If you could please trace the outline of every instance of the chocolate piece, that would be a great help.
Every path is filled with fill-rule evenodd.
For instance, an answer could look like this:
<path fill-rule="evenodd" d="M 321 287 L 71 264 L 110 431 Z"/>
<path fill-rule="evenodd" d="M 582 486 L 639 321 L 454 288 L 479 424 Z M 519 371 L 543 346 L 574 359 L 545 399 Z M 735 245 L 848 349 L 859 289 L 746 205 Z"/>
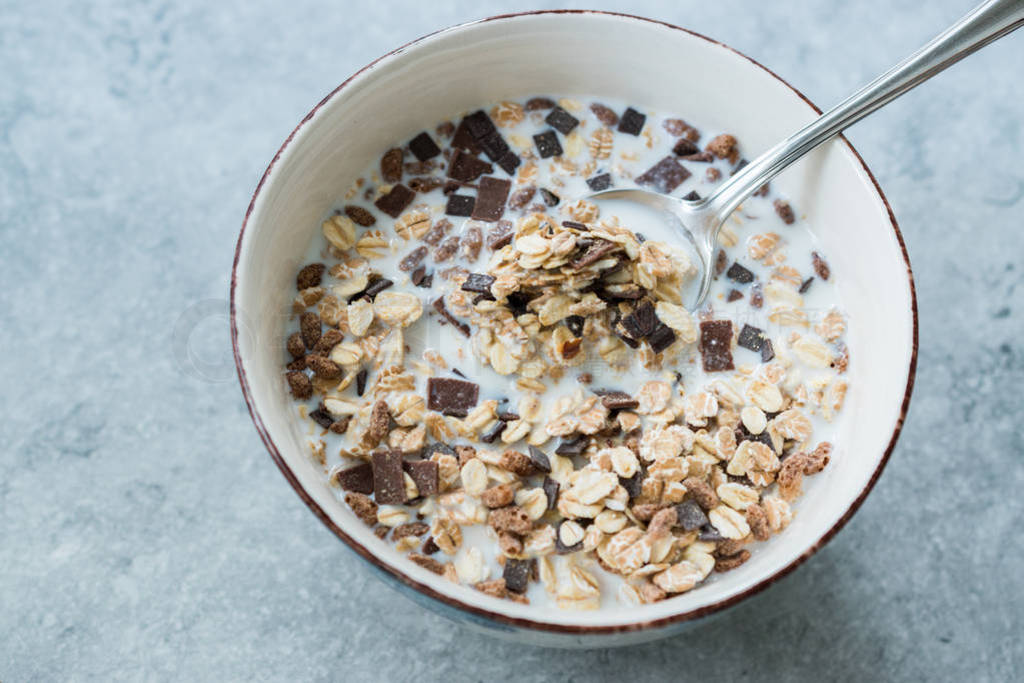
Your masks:
<path fill-rule="evenodd" d="M 687 201 L 699 201 L 701 198 L 700 194 L 695 191 L 696 190 L 692 190 L 681 198 Z"/>
<path fill-rule="evenodd" d="M 436 462 L 429 460 L 416 460 L 404 462 L 403 467 L 417 486 L 417 489 L 420 496 L 427 496 L 436 494 L 439 490 L 439 468 Z"/>
<path fill-rule="evenodd" d="M 410 141 L 408 146 L 413 155 L 421 162 L 432 158 L 440 154 L 441 150 L 426 131 L 419 134 Z"/>
<path fill-rule="evenodd" d="M 437 545 L 432 536 L 428 536 L 422 547 L 421 552 L 425 555 L 433 555 L 441 549 Z"/>
<path fill-rule="evenodd" d="M 499 159 L 495 163 L 509 175 L 515 175 L 515 170 L 521 163 L 521 159 L 513 152 L 510 150 Z"/>
<path fill-rule="evenodd" d="M 591 191 L 596 192 L 604 190 L 610 187 L 612 183 L 610 174 L 604 173 L 588 179 L 586 181 Z"/>
<path fill-rule="evenodd" d="M 560 107 L 556 105 L 545 119 L 545 122 L 564 135 L 568 135 L 579 123 L 579 120 Z"/>
<path fill-rule="evenodd" d="M 490 287 L 496 281 L 495 277 L 485 274 L 475 273 L 471 273 L 464 282 L 461 287 L 462 290 L 486 295 L 486 299 L 494 300 Z"/>
<path fill-rule="evenodd" d="M 425 446 L 422 452 L 422 456 L 424 459 L 428 459 L 436 453 L 441 453 L 454 456 L 456 455 L 456 450 L 447 444 L 439 442 L 433 442 Z"/>
<path fill-rule="evenodd" d="M 489 444 L 495 441 L 507 427 L 507 423 L 499 419 L 492 427 L 480 436 L 481 441 Z"/>
<path fill-rule="evenodd" d="M 600 122 L 609 128 L 613 128 L 619 123 L 619 117 L 615 111 L 604 105 L 597 103 L 592 103 L 590 108 Z"/>
<path fill-rule="evenodd" d="M 620 246 L 612 242 L 598 239 L 593 242 L 583 254 L 569 264 L 572 269 L 578 271 L 600 260 L 609 253 L 616 250 Z"/>
<path fill-rule="evenodd" d="M 529 444 L 528 449 L 528 454 L 532 464 L 535 469 L 542 472 L 549 473 L 551 472 L 551 467 L 549 458 L 545 453 L 535 446 Z"/>
<path fill-rule="evenodd" d="M 527 101 L 523 108 L 527 111 L 547 110 L 555 107 L 556 103 L 552 99 L 544 97 L 534 97 Z"/>
<path fill-rule="evenodd" d="M 520 189 L 511 194 L 508 204 L 511 209 L 523 209 L 533 198 L 536 193 L 536 187 L 532 186 L 528 186 Z"/>
<path fill-rule="evenodd" d="M 463 119 L 455 130 L 451 142 L 451 146 L 456 149 L 461 149 L 474 154 L 479 153 L 481 150 L 470 130 L 466 119 Z"/>
<path fill-rule="evenodd" d="M 462 380 L 450 378 L 438 378 L 434 377 L 427 380 L 428 408 L 449 415 L 464 417 L 477 403 L 479 395 L 479 386 L 474 383 Z"/>
<path fill-rule="evenodd" d="M 736 289 L 731 289 L 728 293 L 726 300 L 730 303 L 744 298 L 743 293 Z"/>
<path fill-rule="evenodd" d="M 736 165 L 730 172 L 730 176 L 733 176 L 748 165 L 749 165 L 749 161 L 746 159 L 741 159 Z"/>
<path fill-rule="evenodd" d="M 631 107 L 628 107 L 620 119 L 617 131 L 636 136 L 642 131 L 646 118 L 647 117 Z"/>
<path fill-rule="evenodd" d="M 638 498 L 642 493 L 642 483 L 645 476 L 643 470 L 638 470 L 632 477 L 628 478 L 619 477 L 619 482 L 627 492 L 630 500 Z"/>
<path fill-rule="evenodd" d="M 647 341 L 651 348 L 655 353 L 659 353 L 665 350 L 675 342 L 676 338 L 675 332 L 665 324 L 659 322 L 655 330 L 647 337 Z"/>
<path fill-rule="evenodd" d="M 405 502 L 405 489 L 403 472 L 402 455 L 399 451 L 384 450 L 373 453 L 371 457 L 372 466 L 373 484 L 375 499 L 378 504 L 401 504 Z"/>
<path fill-rule="evenodd" d="M 432 285 L 433 275 L 426 273 L 425 266 L 418 266 L 413 272 L 410 277 L 411 280 L 415 287 L 419 287 L 430 288 Z"/>
<path fill-rule="evenodd" d="M 542 488 L 547 498 L 547 510 L 554 510 L 556 507 L 560 486 L 558 482 L 549 477 L 545 477 L 542 484 Z"/>
<path fill-rule="evenodd" d="M 822 256 L 817 252 L 812 252 L 812 262 L 815 273 L 823 280 L 826 281 L 830 278 L 830 268 Z"/>
<path fill-rule="evenodd" d="M 685 138 L 681 138 L 674 146 L 672 150 L 677 156 L 687 156 L 699 153 L 699 149 L 697 145 Z"/>
<path fill-rule="evenodd" d="M 686 531 L 692 531 L 701 528 L 709 523 L 708 517 L 697 503 L 692 500 L 686 500 L 676 506 L 676 516 L 677 520 L 676 525 Z"/>
<path fill-rule="evenodd" d="M 739 264 L 738 262 L 734 262 L 729 268 L 726 273 L 726 277 L 740 284 L 746 284 L 751 282 L 754 280 L 754 276 L 753 272 Z"/>
<path fill-rule="evenodd" d="M 497 223 L 488 233 L 486 239 L 486 243 L 489 249 L 493 250 L 497 250 L 511 243 L 514 235 L 511 222 L 502 220 Z"/>
<path fill-rule="evenodd" d="M 417 177 L 411 179 L 408 183 L 409 188 L 418 193 L 428 193 L 444 185 L 444 181 L 438 178 L 430 177 Z"/>
<path fill-rule="evenodd" d="M 399 270 L 406 272 L 415 269 L 423 260 L 427 256 L 428 248 L 421 245 L 415 249 L 403 258 L 398 265 Z"/>
<path fill-rule="evenodd" d="M 500 133 L 496 130 L 476 140 L 486 155 L 493 161 L 500 165 L 502 161 L 511 150 Z"/>
<path fill-rule="evenodd" d="M 364 394 L 367 382 L 368 372 L 364 367 L 357 372 L 356 379 L 357 395 L 361 397 Z"/>
<path fill-rule="evenodd" d="M 366 209 L 355 205 L 348 205 L 344 207 L 344 214 L 359 225 L 365 227 L 369 227 L 375 224 L 376 220 L 374 216 Z"/>
<path fill-rule="evenodd" d="M 700 335 L 699 348 L 702 355 L 703 367 L 706 372 L 729 371 L 735 369 L 731 350 L 732 332 L 732 322 L 727 320 L 708 320 L 700 323 Z"/>
<path fill-rule="evenodd" d="M 470 329 L 469 325 L 455 318 L 446 307 L 444 303 L 443 297 L 439 297 L 432 305 L 436 311 L 457 329 L 468 338 L 470 335 Z"/>
<path fill-rule="evenodd" d="M 654 307 L 649 301 L 645 301 L 638 306 L 627 316 L 622 319 L 622 324 L 627 333 L 633 338 L 638 340 L 645 338 L 653 332 L 659 321 L 655 313 Z"/>
<path fill-rule="evenodd" d="M 737 345 L 755 352 L 760 352 L 767 338 L 762 329 L 744 323 L 738 336 Z"/>
<path fill-rule="evenodd" d="M 563 151 L 556 133 L 552 129 L 533 136 L 536 148 L 541 158 L 547 158 L 561 155 Z"/>
<path fill-rule="evenodd" d="M 403 159 L 404 153 L 402 149 L 398 148 L 391 148 L 383 156 L 380 163 L 381 175 L 384 181 L 388 183 L 397 183 L 402 180 L 403 168 Z"/>
<path fill-rule="evenodd" d="M 699 535 L 698 536 L 698 540 L 716 542 L 725 540 L 725 537 L 721 535 L 715 527 L 708 523 L 702 527 Z"/>
<path fill-rule="evenodd" d="M 484 174 L 488 174 L 493 172 L 493 165 L 461 150 L 456 150 L 449 164 L 447 172 L 448 177 L 463 183 L 471 183 Z"/>
<path fill-rule="evenodd" d="M 575 337 L 580 337 L 582 336 L 585 323 L 585 319 L 581 316 L 575 315 L 565 317 L 564 322 L 566 326 Z"/>
<path fill-rule="evenodd" d="M 673 157 L 667 156 L 634 180 L 639 184 L 652 186 L 658 191 L 665 194 L 670 193 L 692 174 Z"/>
<path fill-rule="evenodd" d="M 780 217 L 785 224 L 789 225 L 795 223 L 795 215 L 793 210 L 789 203 L 781 199 L 776 199 L 773 204 L 776 214 Z"/>
<path fill-rule="evenodd" d="M 762 362 L 766 363 L 771 361 L 775 356 L 773 348 L 772 343 L 769 339 L 765 339 L 764 344 L 761 349 L 761 358 Z"/>
<path fill-rule="evenodd" d="M 540 188 L 539 191 L 544 202 L 547 206 L 552 207 L 558 205 L 560 201 L 560 197 L 546 188 Z"/>
<path fill-rule="evenodd" d="M 556 449 L 556 454 L 566 456 L 578 456 L 582 454 L 586 447 L 589 439 L 584 435 L 577 435 L 569 438 L 563 438 Z"/>
<path fill-rule="evenodd" d="M 476 200 L 473 196 L 453 194 L 448 197 L 445 213 L 452 216 L 470 216 L 473 212 Z"/>
<path fill-rule="evenodd" d="M 472 212 L 472 219 L 488 222 L 498 221 L 503 215 L 506 202 L 512 183 L 508 180 L 489 177 L 485 177 L 480 180 L 480 184 L 475 205 Z"/>
<path fill-rule="evenodd" d="M 342 490 L 366 494 L 373 493 L 374 489 L 373 478 L 373 469 L 371 463 L 363 463 L 340 471 L 335 475 L 335 479 Z"/>
<path fill-rule="evenodd" d="M 377 208 L 393 218 L 397 218 L 411 203 L 415 197 L 415 193 L 407 187 L 399 183 L 393 187 L 389 193 L 378 198 L 374 203 Z"/>
<path fill-rule="evenodd" d="M 522 594 L 526 592 L 532 567 L 534 560 L 521 560 L 510 558 L 506 559 L 503 571 L 503 578 L 505 582 L 505 586 L 507 590 L 518 594 Z"/>
<path fill-rule="evenodd" d="M 377 294 L 393 286 L 394 282 L 389 279 L 381 277 L 371 282 L 366 288 L 363 293 L 363 295 L 368 297 L 372 301 Z"/>
<path fill-rule="evenodd" d="M 615 390 L 613 391 L 594 391 L 602 395 L 602 403 L 609 411 L 618 410 L 632 410 L 638 407 L 639 401 L 627 393 Z"/>
<path fill-rule="evenodd" d="M 813 283 L 814 277 L 812 276 L 803 281 L 801 285 L 798 290 L 799 294 L 803 294 L 807 292 Z"/>
<path fill-rule="evenodd" d="M 590 231 L 586 224 L 574 221 L 565 220 L 560 224 L 564 227 L 578 230 L 583 231 Z"/>
<path fill-rule="evenodd" d="M 573 520 L 565 519 L 561 520 L 556 528 L 555 539 L 556 554 L 567 554 L 576 552 L 582 549 L 583 545 L 582 539 L 571 546 L 565 546 L 561 539 L 561 527 Z"/>
<path fill-rule="evenodd" d="M 333 417 L 327 411 L 322 402 L 317 408 L 309 413 L 309 418 L 325 429 L 330 428 L 334 421 Z"/>
<path fill-rule="evenodd" d="M 716 255 L 716 259 L 714 269 L 714 277 L 716 278 L 720 276 L 725 270 L 728 262 L 726 253 L 723 249 L 719 249 Z"/>

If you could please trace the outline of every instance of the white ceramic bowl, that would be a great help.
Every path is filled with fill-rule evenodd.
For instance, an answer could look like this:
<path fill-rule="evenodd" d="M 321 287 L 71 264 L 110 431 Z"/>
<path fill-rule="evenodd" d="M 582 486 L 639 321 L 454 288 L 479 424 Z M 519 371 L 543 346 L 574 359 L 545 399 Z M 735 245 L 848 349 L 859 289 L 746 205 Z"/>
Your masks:
<path fill-rule="evenodd" d="M 762 66 L 726 46 L 683 29 L 641 18 L 597 12 L 538 12 L 490 19 L 443 30 L 398 49 L 354 74 L 313 109 L 285 141 L 256 188 L 240 234 L 231 285 L 232 334 L 241 385 L 255 425 L 282 472 L 310 508 L 341 539 L 423 603 L 491 632 L 547 645 L 617 645 L 667 635 L 696 618 L 719 611 L 762 590 L 806 560 L 844 525 L 869 492 L 894 447 L 909 401 L 915 368 L 917 331 L 913 281 L 906 252 L 891 210 L 864 162 L 844 139 L 830 143 L 774 181 L 814 226 L 840 286 L 849 317 L 852 382 L 832 464 L 808 485 L 789 529 L 757 549 L 747 563 L 686 594 L 650 605 L 578 612 L 515 604 L 457 585 L 412 564 L 363 525 L 326 485 L 325 477 L 309 457 L 282 376 L 282 337 L 300 257 L 319 227 L 319 219 L 365 167 L 396 139 L 408 139 L 426 125 L 491 101 L 540 94 L 607 96 L 709 124 L 737 134 L 750 158 L 816 116 L 816 109 L 805 97 Z"/>

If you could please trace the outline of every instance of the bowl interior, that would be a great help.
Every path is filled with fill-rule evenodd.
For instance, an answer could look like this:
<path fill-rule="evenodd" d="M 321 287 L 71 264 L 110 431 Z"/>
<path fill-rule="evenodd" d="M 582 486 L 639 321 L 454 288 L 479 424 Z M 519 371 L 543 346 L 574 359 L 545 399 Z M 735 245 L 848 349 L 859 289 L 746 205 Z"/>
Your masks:
<path fill-rule="evenodd" d="M 852 149 L 842 140 L 830 143 L 773 181 L 814 228 L 840 286 L 850 324 L 851 384 L 831 466 L 807 483 L 791 527 L 754 552 L 749 563 L 681 596 L 651 605 L 579 613 L 503 602 L 449 582 L 413 565 L 376 537 L 336 500 L 304 445 L 306 430 L 296 419 L 281 376 L 283 325 L 288 316 L 299 259 L 318 227 L 321 216 L 380 151 L 436 122 L 497 99 L 542 94 L 613 97 L 737 134 L 749 159 L 816 116 L 811 104 L 769 72 L 734 51 L 694 34 L 648 20 L 596 13 L 517 15 L 446 30 L 397 51 L 356 75 L 318 107 L 288 141 L 259 188 L 241 237 L 233 291 L 242 382 L 263 438 L 330 525 L 411 582 L 473 608 L 543 624 L 634 628 L 680 614 L 693 615 L 736 598 L 779 573 L 813 549 L 846 515 L 868 489 L 898 429 L 911 373 L 914 341 L 913 298 L 908 266 L 886 203 Z"/>

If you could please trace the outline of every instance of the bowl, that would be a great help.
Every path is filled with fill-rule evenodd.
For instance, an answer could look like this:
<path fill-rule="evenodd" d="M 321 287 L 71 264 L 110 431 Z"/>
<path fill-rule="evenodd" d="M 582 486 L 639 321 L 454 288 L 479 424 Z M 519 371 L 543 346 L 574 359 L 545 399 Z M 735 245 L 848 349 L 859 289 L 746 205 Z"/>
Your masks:
<path fill-rule="evenodd" d="M 663 637 L 760 592 L 796 568 L 837 533 L 864 501 L 892 452 L 907 410 L 913 382 L 917 342 L 916 304 L 910 263 L 895 218 L 875 179 L 854 149 L 842 137 L 824 146 L 773 181 L 811 223 L 839 282 L 850 324 L 851 384 L 831 466 L 807 485 L 790 528 L 758 548 L 746 564 L 687 593 L 655 604 L 576 612 L 500 600 L 449 581 L 413 564 L 376 536 L 340 502 L 304 446 L 304 428 L 296 421 L 282 375 L 284 324 L 290 314 L 294 276 L 324 214 L 362 170 L 395 139 L 408 139 L 426 125 L 492 101 L 541 94 L 605 96 L 668 112 L 736 134 L 750 158 L 814 118 L 820 111 L 806 98 L 765 67 L 725 45 L 685 29 L 638 17 L 594 11 L 551 11 L 500 16 L 439 31 L 393 51 L 357 72 L 315 106 L 286 139 L 257 186 L 241 228 L 231 281 L 231 319 L 234 353 L 244 397 L 258 432 L 284 476 L 307 505 L 335 535 L 409 595 L 452 618 L 486 632 L 536 644 L 567 646 L 613 646 Z"/>

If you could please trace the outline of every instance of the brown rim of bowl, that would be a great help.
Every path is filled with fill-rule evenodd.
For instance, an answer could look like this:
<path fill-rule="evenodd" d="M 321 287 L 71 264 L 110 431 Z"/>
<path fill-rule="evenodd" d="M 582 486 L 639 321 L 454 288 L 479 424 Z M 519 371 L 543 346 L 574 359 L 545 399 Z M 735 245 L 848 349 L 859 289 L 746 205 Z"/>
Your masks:
<path fill-rule="evenodd" d="M 605 635 L 659 628 L 700 618 L 728 608 L 761 592 L 792 572 L 833 538 L 853 516 L 874 486 L 891 456 L 905 420 L 915 379 L 918 348 L 918 313 L 914 280 L 905 243 L 890 205 L 876 179 L 859 154 L 844 136 L 838 136 L 854 155 L 873 184 L 886 209 L 904 259 L 910 289 L 913 336 L 908 378 L 899 416 L 884 454 L 867 484 L 838 521 L 814 544 L 789 564 L 746 590 L 710 605 L 656 620 L 610 626 L 577 626 L 512 617 L 463 602 L 419 582 L 377 557 L 336 525 L 300 484 L 268 433 L 254 404 L 239 349 L 235 299 L 238 266 L 245 230 L 257 198 L 272 169 L 298 132 L 322 106 L 347 86 L 354 78 L 379 62 L 441 32 L 482 23 L 524 16 L 551 14 L 590 14 L 611 16 L 656 24 L 682 32 L 727 49 L 769 74 L 791 90 L 820 115 L 822 111 L 798 90 L 765 66 L 731 47 L 701 34 L 666 22 L 623 13 L 594 10 L 542 10 L 498 15 L 433 32 L 401 46 L 361 68 L 321 100 L 302 120 L 291 133 L 274 156 L 261 178 L 250 202 L 240 231 L 232 268 L 230 302 L 230 317 L 233 354 L 244 398 L 251 417 L 263 443 L 285 477 L 302 500 L 327 527 L 359 555 L 393 578 L 423 594 L 446 605 L 504 625 L 542 631 L 581 635 Z"/>

